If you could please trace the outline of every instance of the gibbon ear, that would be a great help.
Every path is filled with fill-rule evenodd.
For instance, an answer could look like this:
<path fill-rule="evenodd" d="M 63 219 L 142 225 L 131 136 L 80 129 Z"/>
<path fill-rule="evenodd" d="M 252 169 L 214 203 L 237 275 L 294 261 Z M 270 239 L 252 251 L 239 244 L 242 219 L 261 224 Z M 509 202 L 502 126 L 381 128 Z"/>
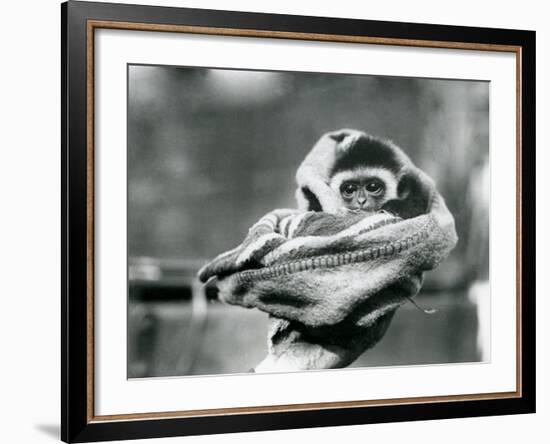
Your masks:
<path fill-rule="evenodd" d="M 434 189 L 432 185 L 428 182 L 429 178 L 422 176 L 418 171 L 406 171 L 400 178 L 397 189 L 398 198 L 389 201 L 384 204 L 382 209 L 394 214 L 404 219 L 411 218 L 428 213 L 432 195 Z"/>

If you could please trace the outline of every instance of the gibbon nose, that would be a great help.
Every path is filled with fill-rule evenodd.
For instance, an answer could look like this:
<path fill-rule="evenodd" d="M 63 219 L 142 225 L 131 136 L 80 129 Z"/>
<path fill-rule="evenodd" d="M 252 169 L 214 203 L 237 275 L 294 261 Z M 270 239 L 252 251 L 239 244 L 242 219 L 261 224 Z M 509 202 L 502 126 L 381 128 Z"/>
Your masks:
<path fill-rule="evenodd" d="M 363 206 L 364 205 L 366 201 L 366 197 L 362 196 L 359 196 L 357 200 L 357 202 L 358 202 L 360 206 Z"/>

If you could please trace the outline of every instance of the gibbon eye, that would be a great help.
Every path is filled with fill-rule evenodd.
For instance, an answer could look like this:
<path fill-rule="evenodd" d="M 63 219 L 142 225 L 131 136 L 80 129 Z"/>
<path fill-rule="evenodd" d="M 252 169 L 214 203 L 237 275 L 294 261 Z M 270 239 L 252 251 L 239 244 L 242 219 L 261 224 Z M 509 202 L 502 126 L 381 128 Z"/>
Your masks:
<path fill-rule="evenodd" d="M 345 198 L 351 198 L 357 190 L 357 185 L 356 185 L 352 183 L 346 183 L 341 186 L 341 192 Z"/>
<path fill-rule="evenodd" d="M 383 192 L 384 190 L 384 183 L 379 180 L 372 180 L 368 182 L 367 183 L 365 187 L 367 191 L 371 194 L 377 195 Z"/>

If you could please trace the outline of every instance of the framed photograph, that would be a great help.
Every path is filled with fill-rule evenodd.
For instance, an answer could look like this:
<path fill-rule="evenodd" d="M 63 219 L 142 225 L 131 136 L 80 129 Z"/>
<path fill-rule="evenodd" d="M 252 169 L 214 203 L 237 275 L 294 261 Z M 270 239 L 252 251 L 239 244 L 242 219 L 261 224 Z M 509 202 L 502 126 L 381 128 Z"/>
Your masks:
<path fill-rule="evenodd" d="M 66 443 L 525 413 L 535 412 L 535 32 L 526 31 L 68 1 L 62 5 L 62 437 Z"/>

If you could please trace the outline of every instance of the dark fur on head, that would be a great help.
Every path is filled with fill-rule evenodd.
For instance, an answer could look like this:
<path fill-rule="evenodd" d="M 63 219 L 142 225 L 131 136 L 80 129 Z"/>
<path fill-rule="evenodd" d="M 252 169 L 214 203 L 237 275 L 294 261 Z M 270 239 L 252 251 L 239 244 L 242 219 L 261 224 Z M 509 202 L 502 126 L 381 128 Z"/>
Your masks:
<path fill-rule="evenodd" d="M 343 208 L 340 196 L 330 185 L 331 178 L 340 172 L 353 171 L 362 167 L 383 168 L 395 175 L 397 182 L 397 197 L 386 202 L 381 208 L 403 218 L 411 218 L 429 211 L 434 184 L 424 173 L 415 166 L 407 155 L 399 147 L 389 140 L 351 129 L 343 129 L 323 135 L 310 151 L 298 169 L 296 177 L 298 188 L 296 193 L 299 208 L 306 211 L 320 211 L 336 214 Z"/>
<path fill-rule="evenodd" d="M 403 161 L 400 157 L 393 142 L 365 134 L 355 140 L 353 144 L 339 152 L 335 163 L 331 171 L 331 178 L 335 174 L 341 171 L 352 170 L 358 166 L 384 167 L 397 175 L 403 165 Z"/>
<path fill-rule="evenodd" d="M 364 133 L 353 139 L 352 143 L 340 147 L 335 163 L 331 170 L 331 177 L 340 172 L 363 166 L 384 168 L 394 173 L 398 182 L 397 198 L 390 200 L 383 205 L 382 209 L 406 219 L 425 213 L 428 209 L 431 197 L 429 188 L 419 180 L 418 172 L 406 154 L 397 146 L 389 140 Z"/>

